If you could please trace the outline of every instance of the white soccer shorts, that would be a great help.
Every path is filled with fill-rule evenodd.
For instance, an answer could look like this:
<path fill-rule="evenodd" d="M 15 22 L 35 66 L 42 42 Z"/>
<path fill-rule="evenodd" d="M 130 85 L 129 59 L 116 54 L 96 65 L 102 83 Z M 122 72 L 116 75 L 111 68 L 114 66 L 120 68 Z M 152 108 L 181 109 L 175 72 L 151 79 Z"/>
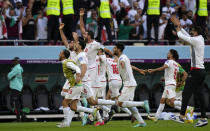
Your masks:
<path fill-rule="evenodd" d="M 125 101 L 133 101 L 134 97 L 134 93 L 135 93 L 136 86 L 129 86 L 131 87 L 124 86 L 118 99 L 118 101 L 122 102 Z"/>
<path fill-rule="evenodd" d="M 167 85 L 166 87 L 165 85 L 164 91 L 162 95 L 162 98 L 169 98 L 167 99 L 175 98 L 176 94 L 175 90 L 176 88 L 176 86 L 174 85 Z"/>
<path fill-rule="evenodd" d="M 111 98 L 118 97 L 120 95 L 119 91 L 122 86 L 122 81 L 120 80 L 110 80 L 109 83 L 109 89 Z"/>
<path fill-rule="evenodd" d="M 67 95 L 66 94 L 65 99 L 72 99 L 70 100 L 80 99 L 81 95 L 81 93 L 82 93 L 84 89 L 83 86 L 76 86 L 71 88 L 70 88 Z"/>

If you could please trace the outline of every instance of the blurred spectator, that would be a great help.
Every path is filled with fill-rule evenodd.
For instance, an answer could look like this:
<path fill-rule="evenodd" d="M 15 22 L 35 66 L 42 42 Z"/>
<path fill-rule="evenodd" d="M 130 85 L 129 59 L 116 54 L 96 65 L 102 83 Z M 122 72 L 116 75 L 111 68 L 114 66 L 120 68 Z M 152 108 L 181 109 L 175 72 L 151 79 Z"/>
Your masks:
<path fill-rule="evenodd" d="M 132 23 L 130 24 L 139 24 L 139 26 L 137 26 L 131 30 L 130 35 L 130 39 L 133 40 L 142 40 L 143 38 L 144 30 L 143 26 L 143 22 L 144 22 L 142 18 L 139 14 L 136 14 L 135 16 L 135 20 L 130 22 Z"/>
<path fill-rule="evenodd" d="M 22 14 L 24 10 L 24 8 L 21 8 L 21 11 L 20 16 L 16 16 L 15 11 L 12 7 L 9 12 L 9 16 L 8 17 L 7 15 L 5 20 L 7 29 L 8 37 L 9 40 L 14 40 L 19 39 L 19 33 L 18 24 L 22 18 Z M 12 44 L 11 42 L 10 44 Z"/>
<path fill-rule="evenodd" d="M 26 11 L 26 15 L 22 20 L 23 32 L 22 36 L 24 40 L 34 40 L 35 38 L 35 20 L 32 15 L 31 10 L 32 9 L 27 8 Z M 26 43 L 29 44 L 33 44 L 31 43 Z"/>
<path fill-rule="evenodd" d="M 196 2 L 196 0 L 185 0 L 184 3 L 186 5 L 187 11 L 191 10 L 191 11 L 195 12 Z"/>
<path fill-rule="evenodd" d="M 206 31 L 206 26 L 207 28 L 206 23 L 208 14 L 207 5 L 207 0 L 196 0 L 196 20 L 195 22 L 197 26 L 201 27 L 201 28 L 205 33 Z M 206 38 L 206 36 L 203 37 Z"/>
<path fill-rule="evenodd" d="M 116 12 L 120 10 L 120 8 L 119 1 L 117 0 L 113 0 L 111 4 L 111 6 L 114 12 L 115 15 L 116 13 Z"/>
<path fill-rule="evenodd" d="M 135 27 L 140 25 L 142 23 L 138 23 L 130 24 L 130 23 L 129 19 L 125 19 L 124 22 L 124 24 L 120 24 L 119 29 L 118 36 L 118 40 L 128 40 L 129 39 L 129 35 L 132 29 L 135 28 Z"/>
<path fill-rule="evenodd" d="M 121 20 L 122 21 L 126 18 L 127 14 L 126 8 L 124 3 L 119 3 L 120 7 L 120 10 L 116 12 L 116 16 L 117 24 L 120 25 L 121 24 Z"/>
<path fill-rule="evenodd" d="M 141 9 L 145 8 L 144 7 L 145 0 L 139 0 L 138 5 L 139 3 L 139 8 Z"/>
<path fill-rule="evenodd" d="M 39 12 L 38 10 L 38 15 L 36 20 L 37 24 L 36 22 L 37 33 L 36 38 L 38 40 L 46 40 L 47 38 L 47 25 L 48 21 L 47 17 L 45 17 L 41 9 Z M 39 43 L 42 44 L 44 43 Z"/>
<path fill-rule="evenodd" d="M 186 13 L 187 12 L 186 5 L 181 5 L 181 6 L 178 10 L 178 16 L 181 20 L 183 13 Z"/>
<path fill-rule="evenodd" d="M 3 15 L 0 15 L 0 40 L 2 40 L 4 38 L 3 33 L 3 28 L 4 24 L 5 24 Z"/>
<path fill-rule="evenodd" d="M 14 7 L 16 7 L 15 10 L 17 16 L 20 16 L 21 12 L 22 7 L 24 10 L 22 15 L 25 16 L 26 15 L 25 11 L 26 7 L 23 6 L 22 1 L 23 0 L 14 0 L 16 6 Z"/>
<path fill-rule="evenodd" d="M 54 43 L 56 43 L 58 39 L 59 32 L 58 27 L 59 29 L 59 24 L 60 8 L 60 0 L 48 0 L 47 3 L 47 15 L 49 20 L 48 21 L 48 41 L 53 40 L 54 40 Z"/>
<path fill-rule="evenodd" d="M 32 16 L 39 14 L 38 13 L 38 11 L 43 10 L 43 12 L 47 5 L 47 0 L 32 0 L 32 8 L 31 6 L 32 10 Z"/>
<path fill-rule="evenodd" d="M 193 14 L 192 10 L 189 10 L 187 14 L 187 18 L 191 20 L 192 22 L 193 20 Z"/>
<path fill-rule="evenodd" d="M 120 2 L 124 4 L 126 8 L 130 8 L 130 4 L 129 4 L 128 0 L 120 0 Z"/>
<path fill-rule="evenodd" d="M 134 21 L 135 18 L 134 18 L 137 13 L 138 6 L 138 2 L 134 1 L 133 4 L 132 10 L 131 8 L 128 12 L 128 18 L 131 20 L 129 21 Z"/>
<path fill-rule="evenodd" d="M 180 23 L 183 29 L 185 29 L 185 32 L 186 30 L 189 34 L 189 30 L 192 25 L 192 21 L 191 20 L 187 18 L 187 12 L 184 12 L 182 15 L 182 19 L 180 19 Z"/>
<path fill-rule="evenodd" d="M 5 2 L 4 0 L 3 7 L 3 11 L 4 9 L 3 13 L 4 12 L 6 16 L 9 16 L 9 11 L 12 6 L 12 4 L 8 1 L 10 0 L 6 0 Z"/>
<path fill-rule="evenodd" d="M 159 33 L 158 39 L 159 39 L 163 40 L 164 38 L 164 31 L 166 27 L 168 21 L 167 18 L 167 14 L 166 13 L 162 13 L 162 14 L 159 21 L 159 31 L 158 35 Z"/>
<path fill-rule="evenodd" d="M 176 11 L 175 10 L 174 8 L 170 6 L 171 0 L 166 0 L 166 7 L 165 5 L 162 9 L 162 13 L 166 13 L 167 15 L 167 19 L 169 19 L 171 14 Z"/>
<path fill-rule="evenodd" d="M 104 25 L 106 28 L 107 33 L 108 37 L 110 43 L 112 43 L 113 38 L 112 37 L 111 28 L 110 24 L 112 15 L 111 16 L 111 11 L 110 7 L 109 0 L 102 0 L 98 1 L 97 5 L 99 9 L 99 13 L 98 26 L 98 36 L 97 34 L 98 41 L 101 41 L 101 36 L 103 28 Z"/>
<path fill-rule="evenodd" d="M 63 12 L 62 22 L 65 24 L 63 25 L 65 25 L 63 30 L 67 39 L 70 40 L 74 39 L 72 37 L 72 32 L 75 32 L 74 23 L 74 14 L 75 14 L 73 6 L 73 0 L 62 0 Z"/>
<path fill-rule="evenodd" d="M 171 0 L 171 7 L 175 9 L 176 13 L 178 10 L 181 6 L 181 4 L 180 0 Z"/>
<path fill-rule="evenodd" d="M 90 31 L 94 32 L 94 37 L 97 37 L 97 31 L 98 33 L 97 29 L 98 31 L 97 20 L 97 14 L 95 10 L 91 10 L 91 17 L 88 17 L 86 23 L 87 21 L 87 23 L 86 27 L 88 31 Z"/>
<path fill-rule="evenodd" d="M 151 40 L 151 33 L 152 25 L 154 25 L 155 35 L 155 42 L 159 41 L 158 40 L 158 36 L 159 20 L 160 15 L 161 17 L 162 11 L 162 1 L 160 0 L 145 0 L 145 3 L 144 8 L 141 15 L 143 16 L 144 13 L 147 12 L 147 37 L 148 43 L 145 44 L 148 44 Z M 152 3 L 149 3 L 150 2 Z"/>
<path fill-rule="evenodd" d="M 172 19 L 168 19 L 168 20 L 164 33 L 164 39 L 168 40 L 169 43 L 167 44 L 171 45 L 175 45 L 175 41 L 177 38 L 176 33 L 176 29 L 174 25 L 171 20 Z M 175 17 L 176 15 L 175 11 L 174 13 L 171 14 L 171 17 Z"/>

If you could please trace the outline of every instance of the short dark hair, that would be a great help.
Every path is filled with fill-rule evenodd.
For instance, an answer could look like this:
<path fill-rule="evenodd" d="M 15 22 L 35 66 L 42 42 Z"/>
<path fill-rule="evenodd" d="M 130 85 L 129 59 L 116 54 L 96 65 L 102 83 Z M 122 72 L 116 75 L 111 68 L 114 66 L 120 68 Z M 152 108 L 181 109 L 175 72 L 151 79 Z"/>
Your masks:
<path fill-rule="evenodd" d="M 69 58 L 70 54 L 70 52 L 66 49 L 63 50 L 63 51 L 65 58 Z"/>
<path fill-rule="evenodd" d="M 122 53 L 125 47 L 124 44 L 120 43 L 118 43 L 114 45 L 119 49 L 120 49 L 120 50 Z"/>
<path fill-rule="evenodd" d="M 176 61 L 179 59 L 179 55 L 177 51 L 173 49 L 170 49 L 170 52 L 175 60 Z"/>
<path fill-rule="evenodd" d="M 193 30 L 197 32 L 199 36 L 200 35 L 203 35 L 201 36 L 205 37 L 205 34 L 201 27 L 193 24 L 193 25 L 190 29 L 190 31 Z"/>
<path fill-rule="evenodd" d="M 126 26 L 129 25 L 129 19 L 125 19 L 124 22 L 125 27 Z"/>
<path fill-rule="evenodd" d="M 86 46 L 86 44 L 83 38 L 81 37 L 80 36 L 78 40 L 79 42 L 80 47 L 81 45 L 82 50 L 84 50 Z"/>
<path fill-rule="evenodd" d="M 94 39 L 94 32 L 90 31 L 86 32 L 88 33 L 89 36 L 90 34 L 91 39 Z"/>
<path fill-rule="evenodd" d="M 110 53 L 105 52 L 105 55 L 109 56 L 111 58 L 113 57 L 109 54 Z"/>

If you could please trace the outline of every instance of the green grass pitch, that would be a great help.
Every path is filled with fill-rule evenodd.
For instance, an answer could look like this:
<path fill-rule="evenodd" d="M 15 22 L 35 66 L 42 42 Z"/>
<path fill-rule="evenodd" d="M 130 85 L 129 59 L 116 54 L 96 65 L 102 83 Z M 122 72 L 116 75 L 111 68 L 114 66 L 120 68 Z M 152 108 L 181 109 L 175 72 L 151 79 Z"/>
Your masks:
<path fill-rule="evenodd" d="M 159 121 L 156 123 L 146 120 L 147 124 L 147 126 L 142 128 L 143 127 L 138 128 L 134 128 L 132 127 L 136 124 L 131 124 L 130 121 L 124 120 L 120 121 L 111 121 L 107 124 L 99 127 L 95 127 L 90 125 L 86 126 L 82 126 L 80 121 L 73 121 L 71 127 L 63 128 L 58 128 L 55 126 L 57 122 L 40 122 L 20 123 L 0 123 L 0 131 L 195 131 L 210 131 L 210 124 L 204 127 L 197 128 L 193 127 L 195 125 L 193 124 L 182 124 L 171 121 Z"/>

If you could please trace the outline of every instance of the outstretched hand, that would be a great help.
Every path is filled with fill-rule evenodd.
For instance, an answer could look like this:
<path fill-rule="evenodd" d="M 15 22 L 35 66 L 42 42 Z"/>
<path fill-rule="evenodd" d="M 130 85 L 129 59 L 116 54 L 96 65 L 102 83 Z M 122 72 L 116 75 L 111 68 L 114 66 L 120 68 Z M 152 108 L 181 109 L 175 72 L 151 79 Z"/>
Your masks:
<path fill-rule="evenodd" d="M 171 20 L 175 26 L 181 26 L 180 22 L 178 18 L 174 16 L 173 17 L 172 15 Z"/>
<path fill-rule="evenodd" d="M 155 71 L 152 69 L 148 69 L 147 72 L 151 74 L 152 73 Z"/>
<path fill-rule="evenodd" d="M 60 23 L 59 30 L 63 30 L 64 26 L 64 23 Z"/>
<path fill-rule="evenodd" d="M 81 8 L 80 11 L 80 16 L 82 16 L 86 13 L 85 12 L 84 8 Z"/>

